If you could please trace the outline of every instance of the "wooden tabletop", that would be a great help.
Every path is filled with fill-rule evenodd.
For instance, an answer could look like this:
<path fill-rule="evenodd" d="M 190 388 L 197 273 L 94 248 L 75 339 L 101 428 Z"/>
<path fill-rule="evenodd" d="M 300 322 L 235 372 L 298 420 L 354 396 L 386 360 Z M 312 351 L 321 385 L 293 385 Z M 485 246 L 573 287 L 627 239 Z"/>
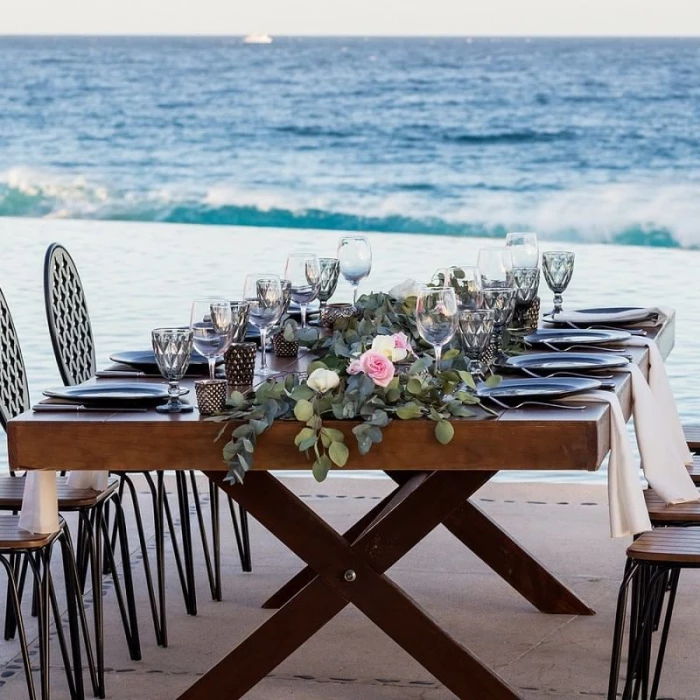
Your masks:
<path fill-rule="evenodd" d="M 454 420 L 455 436 L 449 445 L 439 445 L 434 436 L 434 422 L 427 420 L 395 420 L 383 431 L 383 442 L 374 446 L 366 456 L 359 455 L 351 429 L 357 422 L 324 420 L 324 425 L 342 430 L 350 451 L 349 468 L 356 470 L 432 469 L 477 470 L 525 469 L 530 470 L 597 470 L 609 450 L 609 421 L 607 404 L 591 404 L 581 411 L 547 408 L 527 408 L 505 411 L 498 417 Z M 224 437 L 214 442 L 223 424 L 203 419 L 196 410 L 190 413 L 163 415 L 153 410 L 141 413 L 25 413 L 10 421 L 7 428 L 10 466 L 14 469 L 46 469 L 171 470 L 178 469 L 227 470 L 221 451 L 235 425 L 228 423 Z M 310 461 L 294 447 L 294 436 L 300 431 L 297 421 L 278 421 L 258 439 L 254 469 L 310 469 Z M 672 351 L 675 332 L 675 317 L 670 317 L 662 327 L 649 329 L 649 337 L 654 337 L 664 358 Z M 626 417 L 631 412 L 630 382 L 627 374 L 619 373 L 616 377 L 616 390 Z M 631 354 L 646 376 L 649 372 L 646 348 L 625 348 L 625 354 Z M 282 360 L 269 355 L 274 369 L 291 371 L 304 365 L 306 359 Z M 190 399 L 194 401 L 193 379 L 187 378 L 181 384 L 190 389 Z M 99 382 L 136 380 L 122 379 L 95 379 Z M 136 381 L 159 382 L 156 377 Z"/>

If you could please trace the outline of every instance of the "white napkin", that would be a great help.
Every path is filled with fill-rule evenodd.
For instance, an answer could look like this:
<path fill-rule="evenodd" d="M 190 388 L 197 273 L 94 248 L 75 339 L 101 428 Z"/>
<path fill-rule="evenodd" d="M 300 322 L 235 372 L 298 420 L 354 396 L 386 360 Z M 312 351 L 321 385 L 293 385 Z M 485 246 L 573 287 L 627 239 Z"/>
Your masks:
<path fill-rule="evenodd" d="M 91 489 L 98 491 L 102 491 L 108 486 L 109 472 L 102 470 L 86 470 L 84 471 L 69 471 L 67 478 L 67 485 L 74 488 Z"/>
<path fill-rule="evenodd" d="M 625 421 L 619 400 L 614 393 L 598 390 L 572 396 L 562 401 L 588 401 L 608 404 L 610 408 L 610 454 L 608 464 L 608 487 L 610 530 L 612 538 L 637 534 L 652 529 L 643 494 L 638 467 L 635 462 Z"/>
<path fill-rule="evenodd" d="M 650 307 L 643 309 L 634 309 L 623 311 L 607 313 L 603 314 L 599 313 L 588 313 L 577 311 L 564 311 L 552 315 L 551 319 L 559 323 L 586 324 L 609 324 L 631 322 L 638 327 L 653 327 L 662 325 L 665 321 L 669 314 L 669 310 L 664 308 L 656 307 Z M 642 311 L 649 315 L 656 314 L 656 317 L 645 321 L 638 321 Z"/>
<path fill-rule="evenodd" d="M 634 336 L 623 343 L 628 346 L 648 347 L 650 366 L 648 384 L 638 367 L 631 363 L 627 369 L 631 375 L 634 424 L 644 472 L 649 483 L 664 501 L 669 504 L 700 500 L 698 493 L 684 465 L 692 463 L 692 455 L 687 447 L 676 405 L 662 358 L 655 342 L 649 338 Z"/>
<path fill-rule="evenodd" d="M 55 471 L 28 471 L 25 478 L 22 506 L 19 519 L 19 527 L 33 533 L 49 534 L 59 529 L 56 475 Z"/>

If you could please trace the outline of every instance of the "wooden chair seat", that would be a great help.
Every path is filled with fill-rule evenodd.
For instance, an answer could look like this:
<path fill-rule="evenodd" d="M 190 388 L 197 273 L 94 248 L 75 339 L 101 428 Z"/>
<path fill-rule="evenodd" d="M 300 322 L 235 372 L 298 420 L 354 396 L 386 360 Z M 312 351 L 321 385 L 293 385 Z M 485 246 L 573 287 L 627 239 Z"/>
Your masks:
<path fill-rule="evenodd" d="M 19 528 L 19 516 L 4 514 L 0 516 L 0 551 L 7 553 L 32 549 L 40 549 L 50 544 L 58 535 L 61 531 L 45 534 L 35 534 Z"/>
<path fill-rule="evenodd" d="M 700 451 L 700 425 L 684 425 L 683 429 L 686 441 L 690 450 L 693 451 Z"/>
<path fill-rule="evenodd" d="M 107 488 L 102 492 L 91 489 L 83 489 L 71 487 L 67 483 L 67 477 L 58 476 L 57 481 L 58 511 L 68 511 L 93 507 L 112 495 L 117 490 L 119 482 L 118 478 L 110 478 Z M 24 487 L 24 478 L 7 476 L 0 478 L 0 510 L 21 510 Z"/>
<path fill-rule="evenodd" d="M 681 564 L 687 566 L 700 566 L 700 531 L 695 528 L 660 528 L 644 533 L 631 544 L 627 551 L 627 556 L 632 559 L 644 562 L 662 562 L 666 564 Z"/>
<path fill-rule="evenodd" d="M 696 485 L 700 485 L 700 455 L 694 455 L 693 462 L 691 465 L 687 465 L 688 471 L 693 481 Z"/>
<path fill-rule="evenodd" d="M 700 501 L 668 505 L 662 500 L 654 490 L 650 489 L 645 489 L 644 494 L 647 508 L 652 524 L 696 523 L 700 525 Z"/>

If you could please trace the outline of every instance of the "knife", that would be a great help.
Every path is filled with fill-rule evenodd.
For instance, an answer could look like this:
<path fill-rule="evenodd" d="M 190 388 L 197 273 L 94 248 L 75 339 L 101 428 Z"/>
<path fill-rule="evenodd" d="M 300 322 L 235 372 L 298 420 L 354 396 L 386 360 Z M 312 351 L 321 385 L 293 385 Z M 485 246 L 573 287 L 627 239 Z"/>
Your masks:
<path fill-rule="evenodd" d="M 111 413 L 120 412 L 147 412 L 147 408 L 128 407 L 120 408 L 64 404 L 36 404 L 31 409 L 36 412 L 107 412 Z"/>
<path fill-rule="evenodd" d="M 130 370 L 101 370 L 96 372 L 95 376 L 99 378 L 120 377 L 124 378 L 157 377 L 161 377 L 160 373 L 147 373 L 142 371 Z"/>

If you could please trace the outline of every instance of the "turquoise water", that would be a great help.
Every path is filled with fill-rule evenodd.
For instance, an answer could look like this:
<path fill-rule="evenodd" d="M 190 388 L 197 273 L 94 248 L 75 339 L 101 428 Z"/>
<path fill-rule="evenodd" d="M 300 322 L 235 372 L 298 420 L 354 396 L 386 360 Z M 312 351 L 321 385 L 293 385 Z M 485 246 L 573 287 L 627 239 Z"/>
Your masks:
<path fill-rule="evenodd" d="M 0 215 L 257 226 L 305 229 L 344 229 L 465 236 L 501 235 L 506 230 L 535 230 L 550 238 L 630 244 L 693 247 L 698 245 L 700 162 L 700 39 L 444 39 L 278 38 L 269 46 L 244 45 L 239 38 L 4 38 L 0 38 Z"/>
<path fill-rule="evenodd" d="M 0 218 L 0 285 L 6 295 L 17 326 L 33 395 L 37 400 L 44 388 L 60 385 L 45 320 L 42 281 L 43 254 L 49 242 L 60 241 L 72 252 L 84 283 L 96 338 L 98 363 L 105 366 L 112 351 L 149 348 L 151 328 L 188 322 L 191 300 L 208 294 L 239 297 L 245 274 L 251 270 L 282 271 L 287 253 L 298 248 L 314 249 L 320 255 L 334 254 L 338 232 L 120 222 L 66 221 Z M 667 364 L 682 419 L 700 421 L 700 290 L 697 280 L 700 251 L 592 244 L 570 244 L 577 255 L 573 279 L 563 299 L 570 308 L 601 305 L 668 305 L 678 311 L 676 346 Z M 385 290 L 408 277 L 426 281 L 438 266 L 473 263 L 483 239 L 417 235 L 369 234 L 375 256 L 372 272 L 360 289 Z M 603 480 L 604 473 L 580 474 L 547 475 L 547 479 Z M 342 280 L 334 301 L 351 299 L 351 288 Z M 541 473 L 509 475 L 519 478 L 544 478 Z M 543 282 L 541 291 L 546 309 L 549 294 Z M 5 461 L 5 442 L 0 445 L 0 465 Z"/>

